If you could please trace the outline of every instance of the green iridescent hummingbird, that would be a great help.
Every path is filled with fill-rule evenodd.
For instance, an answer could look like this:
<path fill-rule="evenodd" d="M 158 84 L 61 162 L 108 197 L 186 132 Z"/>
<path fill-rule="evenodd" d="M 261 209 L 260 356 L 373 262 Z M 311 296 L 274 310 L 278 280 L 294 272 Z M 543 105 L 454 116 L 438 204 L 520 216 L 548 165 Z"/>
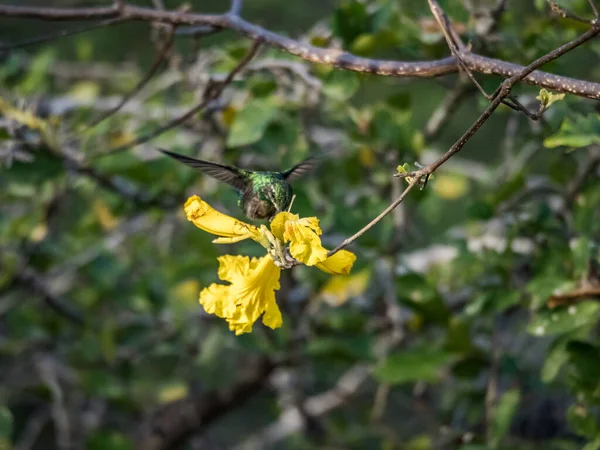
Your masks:
<path fill-rule="evenodd" d="M 162 153 L 202 172 L 235 188 L 239 195 L 238 204 L 247 218 L 251 220 L 266 219 L 271 220 L 277 213 L 287 210 L 293 198 L 293 191 L 290 183 L 301 178 L 315 169 L 322 155 L 313 155 L 285 172 L 257 171 L 247 170 L 232 166 L 196 159 L 168 151 L 163 149 L 159 149 Z"/>

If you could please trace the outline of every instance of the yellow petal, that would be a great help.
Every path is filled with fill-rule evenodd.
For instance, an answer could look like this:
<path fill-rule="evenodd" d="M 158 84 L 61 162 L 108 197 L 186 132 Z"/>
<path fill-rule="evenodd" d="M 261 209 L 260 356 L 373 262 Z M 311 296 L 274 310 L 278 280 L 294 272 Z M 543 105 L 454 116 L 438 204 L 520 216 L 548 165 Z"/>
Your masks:
<path fill-rule="evenodd" d="M 223 238 L 228 238 L 232 241 L 216 239 L 217 243 L 223 243 L 236 242 L 244 239 L 251 238 L 257 240 L 262 238 L 258 228 L 252 225 L 247 224 L 225 214 L 218 212 L 209 205 L 198 196 L 194 195 L 189 198 L 184 207 L 187 218 L 199 228 L 205 231 Z"/>
<path fill-rule="evenodd" d="M 346 250 L 341 250 L 336 253 L 323 261 L 316 264 L 316 267 L 325 272 L 330 274 L 334 274 L 345 275 L 349 274 L 351 270 L 356 257 L 354 254 Z"/>
<path fill-rule="evenodd" d="M 216 315 L 222 318 L 226 318 L 232 315 L 235 311 L 235 305 L 229 296 L 229 286 L 214 283 L 200 292 L 200 302 L 207 313 Z"/>
<path fill-rule="evenodd" d="M 227 237 L 220 237 L 213 240 L 212 242 L 216 244 L 230 244 L 238 242 L 247 239 L 248 236 L 242 235 L 243 236 Z"/>
<path fill-rule="evenodd" d="M 217 258 L 219 262 L 218 276 L 221 280 L 233 283 L 240 277 L 240 275 L 244 276 L 248 271 L 247 267 L 249 263 L 249 258 L 245 256 L 224 255 Z"/>
<path fill-rule="evenodd" d="M 322 247 L 319 236 L 322 232 L 319 226 L 319 222 L 316 217 L 312 217 L 299 219 L 299 215 L 283 212 L 277 215 L 271 223 L 271 231 L 275 237 L 284 242 L 289 242 L 290 253 L 295 259 L 308 266 L 312 266 L 326 258 L 327 250 Z"/>
<path fill-rule="evenodd" d="M 203 290 L 200 295 L 200 302 L 208 313 L 213 313 L 226 319 L 231 330 L 238 334 L 251 332 L 254 323 L 262 314 L 264 324 L 274 329 L 282 326 L 281 314 L 275 300 L 275 290 L 279 289 L 280 270 L 269 256 L 251 259 L 245 256 L 238 256 L 226 255 L 219 258 L 219 278 L 232 284 L 228 285 L 222 285 L 214 284 Z"/>
<path fill-rule="evenodd" d="M 272 220 L 270 225 L 271 231 L 276 238 L 283 242 L 284 240 L 285 224 L 289 221 L 295 221 L 299 219 L 298 215 L 287 212 L 280 212 Z"/>
<path fill-rule="evenodd" d="M 297 260 L 309 266 L 314 265 L 326 259 L 327 255 L 327 251 L 321 244 L 321 240 L 315 232 L 306 227 L 300 226 L 295 226 L 289 222 L 286 226 L 286 233 L 289 237 L 290 245 L 290 254 Z"/>
<path fill-rule="evenodd" d="M 281 313 L 275 301 L 268 303 L 263 316 L 262 320 L 264 325 L 268 326 L 272 329 L 278 328 L 282 326 L 283 322 Z"/>

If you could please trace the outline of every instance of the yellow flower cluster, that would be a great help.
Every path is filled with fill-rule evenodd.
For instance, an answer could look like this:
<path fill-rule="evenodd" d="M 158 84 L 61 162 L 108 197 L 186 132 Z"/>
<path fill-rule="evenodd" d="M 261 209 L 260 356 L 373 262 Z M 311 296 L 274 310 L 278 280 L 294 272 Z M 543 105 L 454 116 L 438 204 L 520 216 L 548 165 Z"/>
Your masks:
<path fill-rule="evenodd" d="M 206 311 L 225 319 L 236 335 L 251 332 L 254 323 L 260 316 L 265 325 L 274 329 L 282 326 L 282 316 L 275 299 L 275 291 L 280 288 L 279 281 L 281 270 L 300 264 L 315 266 L 328 274 L 348 275 L 355 260 L 355 255 L 344 249 L 327 258 L 328 251 L 321 245 L 319 221 L 316 217 L 303 218 L 288 212 L 281 212 L 274 217 L 270 225 L 270 230 L 264 224 L 259 227 L 245 223 L 217 211 L 197 196 L 191 196 L 185 204 L 186 217 L 199 228 L 218 237 L 212 242 L 221 244 L 238 242 L 247 239 L 252 239 L 267 249 L 267 255 L 260 258 L 226 255 L 218 258 L 220 265 L 218 273 L 220 279 L 231 284 L 212 284 L 200 292 L 200 302 Z"/>

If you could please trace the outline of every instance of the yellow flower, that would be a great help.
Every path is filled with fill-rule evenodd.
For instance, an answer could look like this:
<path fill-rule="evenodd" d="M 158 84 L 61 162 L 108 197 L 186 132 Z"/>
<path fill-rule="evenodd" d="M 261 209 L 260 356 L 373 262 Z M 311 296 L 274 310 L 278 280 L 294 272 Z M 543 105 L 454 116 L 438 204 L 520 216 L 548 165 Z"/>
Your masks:
<path fill-rule="evenodd" d="M 323 261 L 327 258 L 327 250 L 322 247 L 319 236 L 321 232 L 318 219 L 314 217 L 299 219 L 298 215 L 287 212 L 280 212 L 273 220 L 271 224 L 271 229 L 274 235 L 281 241 L 285 243 L 290 242 L 289 248 L 291 256 L 309 266 L 311 266 Z"/>
<path fill-rule="evenodd" d="M 230 285 L 213 284 L 203 290 L 200 294 L 200 302 L 208 314 L 214 314 L 226 320 L 229 324 L 230 330 L 235 331 L 236 335 L 251 332 L 254 322 L 263 314 L 262 323 L 274 329 L 282 326 L 282 316 L 275 300 L 275 291 L 280 288 L 279 279 L 281 269 L 274 264 L 272 259 L 268 256 L 250 259 L 246 256 L 236 256 L 226 255 L 218 258 L 220 265 L 218 273 L 221 280 L 228 281 Z"/>
<path fill-rule="evenodd" d="M 317 217 L 302 218 L 289 212 L 281 212 L 274 217 L 269 230 L 264 224 L 259 227 L 245 223 L 217 211 L 197 196 L 191 196 L 184 207 L 188 219 L 199 228 L 219 237 L 212 242 L 221 244 L 238 242 L 249 238 L 254 240 L 267 249 L 267 255 L 260 258 L 227 255 L 220 257 L 219 279 L 230 282 L 229 285 L 213 284 L 201 291 L 200 302 L 208 313 L 224 318 L 229 324 L 231 330 L 238 334 L 251 332 L 253 324 L 262 314 L 264 324 L 274 329 L 282 325 L 281 314 L 277 305 L 274 291 L 279 289 L 279 280 L 281 269 L 290 268 L 299 264 L 314 266 L 329 274 L 348 275 L 356 258 L 350 251 L 341 250 L 328 258 L 328 252 L 321 244 L 320 236 L 322 232 Z"/>
<path fill-rule="evenodd" d="M 197 227 L 205 231 L 221 237 L 214 240 L 215 243 L 234 243 L 249 238 L 256 239 L 261 237 L 259 229 L 255 226 L 240 221 L 217 211 L 197 196 L 192 196 L 187 201 L 184 208 L 188 220 L 193 222 Z"/>

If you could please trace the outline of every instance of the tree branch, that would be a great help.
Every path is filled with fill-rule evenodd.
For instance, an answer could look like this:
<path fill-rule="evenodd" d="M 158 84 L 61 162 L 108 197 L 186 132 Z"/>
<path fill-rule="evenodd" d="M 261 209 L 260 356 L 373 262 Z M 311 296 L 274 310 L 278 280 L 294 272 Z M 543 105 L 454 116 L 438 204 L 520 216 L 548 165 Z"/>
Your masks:
<path fill-rule="evenodd" d="M 600 23 L 596 20 L 591 29 L 576 38 L 536 60 L 513 76 L 505 80 L 492 95 L 493 100 L 481 115 L 450 149 L 434 162 L 417 171 L 394 175 L 400 177 L 409 179 L 409 185 L 396 200 L 368 224 L 352 236 L 344 241 L 334 249 L 327 254 L 331 256 L 351 243 L 375 225 L 401 203 L 412 188 L 417 184 L 423 183 L 425 185 L 430 175 L 453 156 L 460 151 L 471 138 L 483 125 L 508 95 L 514 86 L 539 67 L 557 58 L 579 46 L 596 36 L 600 33 Z"/>
<path fill-rule="evenodd" d="M 162 47 L 156 56 L 155 60 L 146 74 L 130 92 L 123 96 L 120 102 L 115 107 L 103 114 L 89 125 L 86 129 L 86 131 L 91 129 L 117 112 L 132 98 L 143 89 L 143 87 L 147 84 L 157 71 L 165 59 L 174 42 L 175 32 L 175 27 L 170 27 L 167 37 Z"/>
<path fill-rule="evenodd" d="M 29 267 L 23 267 L 15 277 L 15 281 L 17 285 L 30 290 L 40 295 L 44 302 L 53 310 L 60 315 L 66 318 L 70 321 L 78 325 L 84 325 L 84 319 L 81 313 L 73 308 L 67 301 L 51 292 L 44 280 L 42 276 Z"/>
<path fill-rule="evenodd" d="M 460 65 L 455 57 L 445 58 L 440 60 L 411 62 L 379 60 L 359 57 L 337 49 L 323 49 L 274 33 L 251 23 L 233 14 L 205 15 L 179 11 L 164 11 L 125 4 L 122 8 L 112 7 L 82 8 L 53 8 L 0 5 L 0 16 L 26 18 L 53 21 L 90 20 L 120 18 L 124 21 L 137 21 L 160 22 L 178 26 L 203 25 L 217 29 L 229 29 L 255 40 L 259 39 L 266 44 L 306 60 L 352 71 L 371 73 L 384 76 L 432 78 L 458 72 Z M 563 92 L 594 99 L 600 99 L 600 84 L 551 74 L 538 71 L 531 71 L 523 78 L 523 82 L 559 92 Z M 523 66 L 467 52 L 461 55 L 463 63 L 473 72 L 499 75 L 507 78 L 515 76 L 523 70 Z"/>
<path fill-rule="evenodd" d="M 108 19 L 95 24 L 80 27 L 70 30 L 61 30 L 57 32 L 48 34 L 19 42 L 10 45 L 0 46 L 0 53 L 9 51 L 58 39 L 64 37 L 75 35 L 94 30 L 99 28 L 103 28 L 120 23 L 123 20 L 120 18 L 116 18 L 112 19 Z"/>
<path fill-rule="evenodd" d="M 193 433 L 200 433 L 206 426 L 232 410 L 240 406 L 260 390 L 274 369 L 283 363 L 263 359 L 258 362 L 251 372 L 236 384 L 228 389 L 209 393 L 201 396 L 190 396 L 183 399 L 174 401 L 160 407 L 142 427 L 139 431 L 139 437 L 136 441 L 136 448 L 140 450 L 159 450 L 178 449 Z"/>
<path fill-rule="evenodd" d="M 149 141 L 155 138 L 165 132 L 180 125 L 208 106 L 210 103 L 218 98 L 226 87 L 230 84 L 238 73 L 251 61 L 258 51 L 261 44 L 261 40 L 255 40 L 248 52 L 231 71 L 224 80 L 215 85 L 209 83 L 202 99 L 201 102 L 185 113 L 152 132 L 138 138 L 133 141 L 112 149 L 96 157 L 101 157 L 115 154 Z"/>
<path fill-rule="evenodd" d="M 551 10 L 552 11 L 562 17 L 577 21 L 582 23 L 591 24 L 592 21 L 581 17 L 563 8 L 554 1 L 552 0 L 546 0 Z"/>
<path fill-rule="evenodd" d="M 579 46 L 596 36 L 600 33 L 600 24 L 595 24 L 590 30 L 533 62 L 518 73 L 504 81 L 492 95 L 494 99 L 478 119 L 445 154 L 433 163 L 418 171 L 404 175 L 402 176 L 427 177 L 454 155 L 460 151 L 468 141 L 484 123 L 488 120 L 491 115 L 508 95 L 514 86 L 539 67 L 557 58 Z"/>
<path fill-rule="evenodd" d="M 443 32 L 445 38 L 452 55 L 456 58 L 460 66 L 464 71 L 475 86 L 479 91 L 489 102 L 493 97 L 489 95 L 477 80 L 470 69 L 467 66 L 463 60 L 462 55 L 469 52 L 457 33 L 453 29 L 449 19 L 436 0 L 427 0 L 431 11 Z M 537 114 L 531 113 L 517 100 L 510 95 L 505 99 L 501 103 L 516 111 L 520 111 L 524 113 L 533 120 L 538 120 L 541 115 L 544 111 L 543 106 L 545 105 L 540 105 L 540 109 Z"/>

